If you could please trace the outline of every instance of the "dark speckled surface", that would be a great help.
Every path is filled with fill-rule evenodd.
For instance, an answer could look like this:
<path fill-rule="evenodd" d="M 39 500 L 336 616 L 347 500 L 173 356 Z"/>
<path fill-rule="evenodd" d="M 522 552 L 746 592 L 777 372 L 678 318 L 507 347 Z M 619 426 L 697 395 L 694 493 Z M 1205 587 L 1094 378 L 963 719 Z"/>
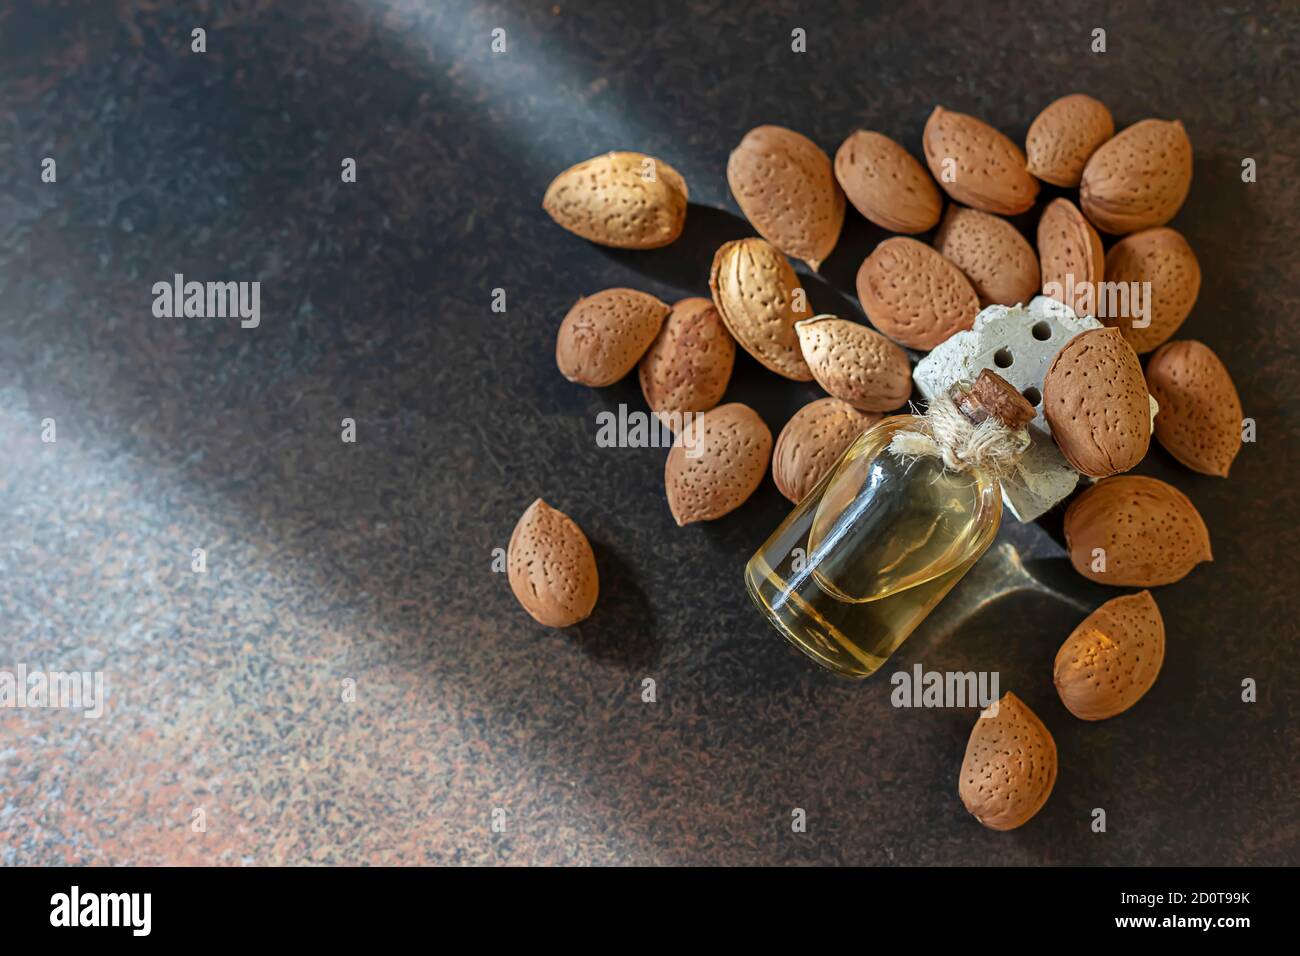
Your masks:
<path fill-rule="evenodd" d="M 111 694 L 102 719 L 57 710 L 0 710 L 0 863 L 452 863 L 1275 864 L 1300 862 L 1296 806 L 1297 393 L 1298 29 L 1290 4 L 1045 6 L 845 3 L 814 10 L 768 3 L 614 4 L 311 2 L 5 4 L 0 15 L 0 666 L 104 671 Z M 742 563 L 787 510 L 769 478 L 746 507 L 713 525 L 675 528 L 662 495 L 663 451 L 596 448 L 595 414 L 641 400 L 634 378 L 598 392 L 565 383 L 553 365 L 554 330 L 577 295 L 628 284 L 670 299 L 705 292 L 707 263 L 721 241 L 749 233 L 725 187 L 725 156 L 753 124 L 790 124 L 831 150 L 857 125 L 880 129 L 919 154 L 921 126 L 935 103 L 980 115 L 1017 138 L 1050 99 L 1080 89 L 1104 99 L 1122 126 L 1146 116 L 1181 117 L 1197 150 L 1192 194 L 1176 221 L 1204 266 L 1202 295 L 1184 330 L 1223 355 L 1260 433 L 1225 481 L 1192 475 L 1157 448 L 1139 470 L 1174 481 L 1206 515 L 1217 560 L 1156 594 L 1170 634 L 1167 661 L 1155 689 L 1128 715 L 1094 726 L 1072 719 L 1051 689 L 1050 664 L 1064 635 L 1109 592 L 1073 576 L 1061 555 L 1058 517 L 1004 531 L 997 546 L 895 660 L 936 669 L 996 669 L 1056 735 L 1061 775 L 1045 811 L 1014 834 L 983 831 L 956 799 L 956 777 L 973 711 L 892 709 L 886 676 L 851 684 L 815 669 L 758 620 L 741 587 Z M 609 148 L 637 148 L 671 161 L 689 180 L 693 204 L 682 241 L 649 254 L 605 251 L 558 230 L 538 208 L 546 183 L 561 168 Z M 603 591 L 593 618 L 563 633 L 534 625 L 490 566 L 523 509 L 539 495 L 579 520 L 595 546 Z M 245 331 L 232 319 L 154 319 L 150 286 L 179 272 L 193 279 L 262 282 L 262 326 Z M 880 234 L 850 210 L 844 239 L 809 288 L 817 310 L 858 315 L 851 278 Z M 754 403 L 775 432 L 816 389 L 778 380 L 741 356 L 728 399 Z M 189 52 L 194 26 L 208 29 L 208 53 Z M 342 157 L 358 159 L 358 182 L 340 183 Z M 1107 29 L 1108 53 L 1089 52 L 1092 28 Z M 1259 182 L 1241 183 L 1242 157 L 1258 160 Z M 808 53 L 789 52 L 792 28 L 807 30 Z M 357 419 L 357 443 L 339 441 L 341 418 Z M 1244 677 L 1259 681 L 1258 703 L 1238 699 Z M 1089 831 L 1094 807 L 1107 809 L 1108 833 Z M 39 180 L 45 156 L 57 159 L 58 183 Z M 807 810 L 807 833 L 791 832 L 791 809 Z M 208 552 L 207 574 L 189 568 L 196 547 Z M 507 52 L 490 52 L 495 27 L 506 29 Z M 657 703 L 641 702 L 643 679 L 657 682 Z M 40 441 L 45 418 L 56 420 L 57 443 Z M 508 311 L 492 312 L 493 289 L 505 289 Z"/>

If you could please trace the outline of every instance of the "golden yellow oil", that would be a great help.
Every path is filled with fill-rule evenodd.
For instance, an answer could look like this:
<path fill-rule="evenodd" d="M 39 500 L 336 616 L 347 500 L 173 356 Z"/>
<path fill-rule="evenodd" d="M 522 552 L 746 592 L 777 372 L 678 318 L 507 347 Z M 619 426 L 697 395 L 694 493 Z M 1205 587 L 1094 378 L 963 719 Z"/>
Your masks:
<path fill-rule="evenodd" d="M 873 674 L 980 557 L 996 535 L 1002 511 L 999 482 L 980 471 L 958 473 L 945 470 L 937 458 L 900 459 L 885 450 L 896 431 L 922 423 L 916 416 L 898 416 L 882 421 L 859 437 L 837 464 L 756 553 L 745 569 L 748 593 L 780 633 L 817 662 L 843 675 L 860 678 Z"/>

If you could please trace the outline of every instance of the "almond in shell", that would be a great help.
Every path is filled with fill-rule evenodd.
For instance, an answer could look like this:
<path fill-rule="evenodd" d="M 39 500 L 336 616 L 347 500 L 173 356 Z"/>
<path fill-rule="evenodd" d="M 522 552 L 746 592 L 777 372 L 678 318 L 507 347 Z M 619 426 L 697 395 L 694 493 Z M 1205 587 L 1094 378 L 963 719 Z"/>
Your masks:
<path fill-rule="evenodd" d="M 1132 125 L 1100 146 L 1092 155 L 1085 166 L 1080 185 L 1080 204 L 1085 214 L 1103 232 L 1121 235 L 1165 224 L 1177 213 L 1189 191 L 1193 172 L 1193 150 L 1181 122 L 1149 119 Z"/>
<path fill-rule="evenodd" d="M 970 329 L 979 310 L 979 299 L 972 285 L 959 268 L 929 246 L 911 238 L 895 237 L 882 241 L 863 262 L 858 272 L 856 282 L 860 302 L 869 319 L 881 332 L 902 345 L 921 350 L 930 350 L 957 332 Z"/>
<path fill-rule="evenodd" d="M 711 300 L 702 298 L 687 298 L 674 305 L 658 336 L 639 362 L 639 382 L 649 409 L 670 423 L 679 422 L 682 413 L 706 411 L 717 405 L 727 388 L 734 362 L 735 344 Z"/>
<path fill-rule="evenodd" d="M 926 232 L 937 224 L 942 206 L 942 198 L 933 180 L 919 161 L 893 139 L 876 132 L 860 130 L 850 135 L 837 151 L 834 162 L 835 176 L 849 201 L 868 220 L 892 232 L 912 234 Z"/>
<path fill-rule="evenodd" d="M 1108 289 L 1107 301 L 1099 304 L 1099 316 L 1105 325 L 1118 327 L 1137 352 L 1144 353 L 1154 349 L 1174 335 L 1188 316 L 1198 296 L 1201 279 L 1199 263 L 1189 244 L 1179 233 L 1167 226 L 1136 232 L 1117 242 L 1107 254 L 1105 267 Z M 1117 294 L 1127 290 L 1127 304 Z M 1117 295 L 1118 301 L 1110 302 L 1111 294 Z"/>
<path fill-rule="evenodd" d="M 1105 256 L 1101 238 L 1074 203 L 1065 198 L 1057 198 L 1046 204 L 1039 222 L 1037 236 L 1043 294 L 1068 306 L 1079 316 L 1095 316 L 1097 309 L 1097 297 L 1104 277 Z"/>
<path fill-rule="evenodd" d="M 798 381 L 809 381 L 813 377 L 802 355 L 794 326 L 797 321 L 810 316 L 805 293 L 784 254 L 764 239 L 751 238 L 725 243 L 715 254 L 710 273 L 710 288 L 715 306 L 736 342 L 763 365 L 783 376 Z"/>
<path fill-rule="evenodd" d="M 911 394 L 912 383 L 908 358 L 903 350 L 883 336 L 862 324 L 840 319 L 832 315 L 821 315 L 798 323 L 796 327 L 803 353 L 816 381 L 831 395 L 862 411 L 888 411 L 903 405 Z"/>
<path fill-rule="evenodd" d="M 1034 712 L 1013 693 L 1009 692 L 982 712 L 970 735 L 960 773 L 959 796 L 967 809 L 983 826 L 1000 831 L 1015 829 L 1028 821 L 1043 807 L 1053 790 L 1058 770 L 1057 750 L 1053 737 Z"/>
<path fill-rule="evenodd" d="M 600 155 L 571 167 L 558 175 L 547 188 L 542 207 L 560 226 L 592 242 L 618 248 L 647 249 L 665 246 L 677 239 L 684 226 L 688 201 L 688 191 L 684 178 L 666 163 L 641 153 L 623 151 Z"/>
<path fill-rule="evenodd" d="M 834 396 L 813 401 L 797 411 L 778 435 L 773 455 L 772 474 L 778 489 L 787 499 L 796 503 L 802 500 L 832 468 L 844 452 L 860 434 L 880 420 L 880 414 L 863 412 Z"/>
<path fill-rule="evenodd" d="M 665 468 L 666 493 L 671 513 L 679 526 L 716 519 L 734 510 L 746 501 L 758 487 L 767 469 L 772 447 L 771 432 L 755 411 L 741 403 L 730 403 L 693 417 L 678 436 L 668 456 Z"/>
<path fill-rule="evenodd" d="M 1212 560 L 1210 540 L 1204 521 L 1187 497 L 1166 482 L 1143 476 L 1123 475 L 1101 480 L 1071 502 L 1064 519 L 1064 532 L 1072 566 L 1081 574 L 1099 583 L 1120 586 L 1151 587 L 1177 582 L 1201 562 Z"/>
<path fill-rule="evenodd" d="M 845 210 L 845 198 L 835 178 L 830 160 L 824 151 L 809 139 L 787 128 L 775 126 L 761 126 L 749 131 L 728 158 L 727 177 L 732 193 L 745 216 L 762 236 L 787 255 L 806 261 L 815 272 L 836 245 L 842 226 Z"/>
<path fill-rule="evenodd" d="M 1162 346 L 1149 360 L 1146 372 L 1148 388 L 1161 407 L 1155 422 L 1155 435 L 1160 444 L 1185 466 L 1203 474 L 1227 477 L 1232 464 L 1241 447 L 1242 409 L 1236 388 L 1227 369 L 1211 349 L 1198 341 L 1181 339 Z"/>
<path fill-rule="evenodd" d="M 1154 684 L 1163 663 L 1165 650 L 1165 630 L 1161 615 L 1151 592 L 1144 590 L 1139 593 L 1115 598 L 1103 604 L 1077 626 L 1058 651 L 1054 665 L 1054 682 L 1063 703 L 1077 718 L 1091 721 L 1107 719 L 1131 708 Z"/>
<path fill-rule="evenodd" d="M 974 117 L 936 107 L 927 121 L 923 136 L 923 147 L 929 169 L 942 188 L 957 202 L 983 211 L 1004 215 L 1017 215 L 1032 207 L 1039 189 L 1038 181 L 1026 170 L 1026 156 L 1014 142 L 990 125 Z"/>
<path fill-rule="evenodd" d="M 1038 259 L 1029 243 L 1010 222 L 997 216 L 952 204 L 948 208 L 934 242 L 935 250 L 959 268 L 970 282 L 978 297 L 980 308 L 993 304 L 1016 305 L 1029 302 L 1040 289 L 1040 272 Z"/>
<path fill-rule="evenodd" d="M 1075 336 L 1056 354 L 1043 379 L 1043 411 L 1057 445 L 1070 465 L 1086 476 L 1100 477 L 1127 471 L 1140 462 L 1148 450 L 1150 438 L 1150 408 L 1145 381 L 1139 359 L 1117 330 L 1105 328 L 1087 331 Z"/>
<path fill-rule="evenodd" d="M 595 559 L 589 541 L 574 521 L 539 498 L 521 516 L 512 534 L 507 551 L 507 570 L 511 589 L 522 606 L 537 622 L 550 627 L 565 627 L 583 620 L 591 614 L 597 600 L 599 585 Z"/>
<path fill-rule="evenodd" d="M 1038 115 L 1030 126 L 1026 139 L 1027 168 L 1030 173 L 1039 179 L 1062 187 L 1078 187 L 1087 161 L 1094 152 L 1114 135 L 1114 123 L 1108 108 L 1095 98 L 1082 94 L 1071 94 L 1055 100 Z"/>
<path fill-rule="evenodd" d="M 631 289 L 617 288 L 603 291 L 581 299 L 569 310 L 561 324 L 557 338 L 556 353 L 557 365 L 567 380 L 594 387 L 603 387 L 622 379 L 637 363 L 655 339 L 670 310 L 667 305 L 652 295 Z"/>

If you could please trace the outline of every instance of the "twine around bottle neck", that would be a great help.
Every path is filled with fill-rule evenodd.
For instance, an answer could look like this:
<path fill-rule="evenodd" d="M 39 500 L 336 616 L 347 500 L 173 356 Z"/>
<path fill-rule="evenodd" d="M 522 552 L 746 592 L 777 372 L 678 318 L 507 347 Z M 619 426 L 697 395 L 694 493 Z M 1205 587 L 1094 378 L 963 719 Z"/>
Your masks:
<path fill-rule="evenodd" d="M 946 469 L 957 473 L 979 468 L 999 478 L 1011 474 L 1032 440 L 1025 428 L 1012 428 L 991 416 L 977 423 L 966 416 L 946 392 L 934 396 L 919 427 L 896 432 L 887 449 L 897 457 L 932 457 L 940 459 Z"/>

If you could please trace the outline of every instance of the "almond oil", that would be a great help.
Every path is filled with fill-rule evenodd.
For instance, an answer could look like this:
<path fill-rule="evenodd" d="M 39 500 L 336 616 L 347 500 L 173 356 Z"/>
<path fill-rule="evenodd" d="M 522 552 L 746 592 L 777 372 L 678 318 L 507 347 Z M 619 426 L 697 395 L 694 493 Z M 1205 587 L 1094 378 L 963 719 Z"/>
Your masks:
<path fill-rule="evenodd" d="M 885 419 L 858 437 L 837 463 L 760 548 L 746 567 L 746 586 L 752 598 L 777 630 L 814 660 L 840 674 L 860 678 L 874 673 L 975 563 L 995 538 L 1003 509 L 997 469 L 964 462 L 955 468 L 939 456 L 896 454 L 896 435 L 930 434 L 933 425 L 923 416 L 905 415 Z M 1010 401 L 1002 389 L 985 395 L 987 404 L 1005 415 L 1017 431 L 1034 411 L 1013 389 L 1010 394 L 1021 403 L 1012 410 L 997 403 Z M 954 391 L 973 426 L 989 417 L 989 409 L 970 399 L 969 386 Z"/>

